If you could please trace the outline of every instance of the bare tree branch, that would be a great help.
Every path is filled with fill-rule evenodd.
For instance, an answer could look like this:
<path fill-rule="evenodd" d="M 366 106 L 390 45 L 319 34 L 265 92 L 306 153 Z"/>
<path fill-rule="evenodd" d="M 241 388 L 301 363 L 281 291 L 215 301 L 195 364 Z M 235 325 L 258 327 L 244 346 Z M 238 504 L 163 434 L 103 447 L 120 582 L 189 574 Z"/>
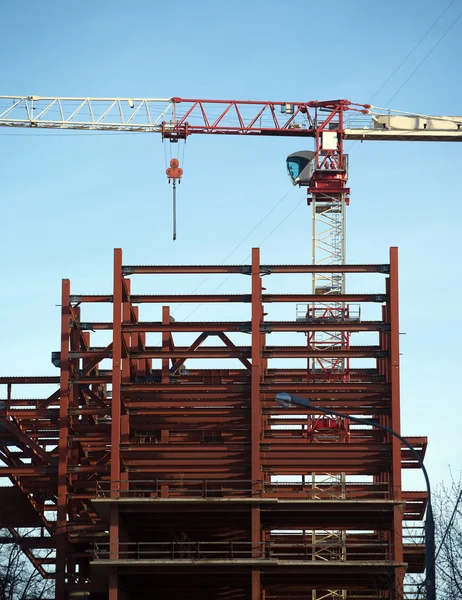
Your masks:
<path fill-rule="evenodd" d="M 11 537 L 11 543 L 5 543 L 0 546 L 0 600 L 32 600 L 49 599 L 54 598 L 54 581 L 43 577 L 41 573 L 34 567 L 24 552 L 21 546 L 21 541 L 29 535 L 36 535 L 35 529 L 19 533 L 14 530 L 10 531 L 1 531 L 2 537 Z M 50 549 L 44 558 L 52 557 L 54 551 Z"/>

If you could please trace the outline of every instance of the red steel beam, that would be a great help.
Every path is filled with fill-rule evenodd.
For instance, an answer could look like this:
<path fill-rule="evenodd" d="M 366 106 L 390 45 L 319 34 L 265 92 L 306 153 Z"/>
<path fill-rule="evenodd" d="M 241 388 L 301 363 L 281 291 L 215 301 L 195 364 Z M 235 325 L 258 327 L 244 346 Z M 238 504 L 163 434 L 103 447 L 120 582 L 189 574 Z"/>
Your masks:
<path fill-rule="evenodd" d="M 351 347 L 347 349 L 334 350 L 330 349 L 326 350 L 313 350 L 305 346 L 275 347 L 263 347 L 261 351 L 262 356 L 266 358 L 293 358 L 316 357 L 336 357 L 369 358 L 386 356 L 386 353 L 378 346 Z M 164 351 L 160 348 L 153 347 L 149 348 L 142 352 L 130 352 L 129 356 L 133 359 L 148 358 L 152 359 L 163 358 L 251 358 L 251 347 L 246 347 L 234 346 L 234 348 L 223 348 L 222 346 L 208 347 L 202 347 L 200 351 L 184 347 L 177 346 L 174 351 Z"/>
<path fill-rule="evenodd" d="M 56 376 L 2 376 L 0 379 L 0 384 L 60 384 L 60 377 Z"/>
<path fill-rule="evenodd" d="M 23 444 L 31 449 L 35 456 L 42 462 L 49 463 L 50 457 L 48 453 L 37 443 L 32 439 L 15 423 L 11 421 L 7 420 L 2 420 L 2 427 L 6 428 L 9 432 Z M 15 416 L 22 417 L 21 411 L 17 411 Z"/>
<path fill-rule="evenodd" d="M 316 383 L 295 382 L 285 383 L 261 384 L 261 391 L 275 394 L 279 391 L 286 390 L 292 392 L 303 390 L 308 394 L 329 393 L 334 397 L 336 396 L 341 397 L 345 394 L 353 392 L 378 392 L 389 393 L 389 388 L 387 384 L 373 383 L 368 382 L 360 383 L 331 383 L 322 384 Z M 127 384 L 124 388 L 124 392 L 159 392 L 163 391 L 204 394 L 204 384 L 189 384 L 173 383 L 169 384 L 153 383 L 135 383 Z M 218 392 L 236 393 L 250 390 L 247 384 L 238 384 L 236 385 L 225 383 L 220 385 L 215 384 L 207 385 L 207 394 Z"/>
<path fill-rule="evenodd" d="M 251 303 L 251 294 L 192 294 L 188 295 L 184 294 L 130 294 L 130 301 L 135 304 L 154 303 L 166 304 L 183 303 Z M 301 293 L 295 294 L 270 294 L 266 293 L 261 296 L 264 303 L 281 303 L 290 302 L 307 303 L 320 301 L 318 295 Z M 385 294 L 334 294 L 329 296 L 329 300 L 333 302 L 348 303 L 356 303 L 369 302 L 378 303 L 385 302 L 387 298 Z M 71 302 L 76 303 L 113 303 L 113 295 L 80 295 L 71 295 Z"/>
<path fill-rule="evenodd" d="M 123 267 L 123 274 L 127 276 L 135 274 L 218 274 L 223 273 L 227 274 L 231 273 L 251 275 L 251 265 L 152 265 L 145 266 L 129 265 Z M 331 273 L 389 273 L 389 264 L 334 265 L 313 265 L 302 264 L 300 265 L 260 265 L 260 273 L 264 275 L 275 273 L 316 273 L 320 272 Z"/>
<path fill-rule="evenodd" d="M 358 332 L 387 330 L 390 324 L 379 321 L 369 321 L 353 322 L 341 321 L 333 323 L 326 320 L 325 322 L 303 320 L 305 321 L 267 321 L 259 326 L 262 333 L 283 332 L 326 331 L 341 331 Z M 123 332 L 160 332 L 164 331 L 177 332 L 203 332 L 216 333 L 221 332 L 250 333 L 252 326 L 251 322 L 245 321 L 233 321 L 229 322 L 177 322 L 166 324 L 159 322 L 142 322 L 123 325 Z M 82 322 L 80 326 L 82 330 L 112 330 L 113 326 L 112 322 Z"/>

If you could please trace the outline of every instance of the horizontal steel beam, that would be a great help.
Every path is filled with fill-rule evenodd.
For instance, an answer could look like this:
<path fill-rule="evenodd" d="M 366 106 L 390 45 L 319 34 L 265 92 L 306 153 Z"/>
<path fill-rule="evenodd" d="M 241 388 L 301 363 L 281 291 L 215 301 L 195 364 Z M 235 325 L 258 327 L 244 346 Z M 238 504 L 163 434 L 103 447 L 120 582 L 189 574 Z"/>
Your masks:
<path fill-rule="evenodd" d="M 7 477 L 11 475 L 22 476 L 30 476 L 50 474 L 57 474 L 57 466 L 39 466 L 21 465 L 11 467 L 4 467 L 0 466 L 0 477 Z"/>
<path fill-rule="evenodd" d="M 260 392 L 270 394 L 286 390 L 290 392 L 297 390 L 303 390 L 307 393 L 314 394 L 331 394 L 332 397 L 341 397 L 345 394 L 353 392 L 367 392 L 388 393 L 390 388 L 388 384 L 366 382 L 362 383 L 342 382 L 334 383 L 330 382 L 324 383 L 288 382 L 284 383 L 262 383 L 260 386 Z M 244 384 L 234 384 L 230 383 L 216 384 L 193 384 L 171 383 L 141 382 L 139 383 L 130 383 L 122 386 L 123 392 L 159 392 L 164 391 L 190 393 L 200 394 L 200 397 L 206 398 L 214 392 L 226 392 L 231 393 L 248 392 L 250 383 Z M 275 406 L 276 409 L 282 413 L 291 410 Z M 204 388 L 205 386 L 207 390 L 205 393 Z"/>
<path fill-rule="evenodd" d="M 305 346 L 278 347 L 277 346 L 267 347 L 262 349 L 261 354 L 262 358 L 293 358 L 316 357 L 327 357 L 340 358 L 344 357 L 359 358 L 382 357 L 387 356 L 387 352 L 382 350 L 379 346 L 350 347 L 349 349 L 343 349 L 339 350 L 327 348 L 324 350 L 312 350 Z M 251 358 L 251 347 L 237 347 L 233 349 L 229 349 L 222 346 L 216 347 L 202 347 L 194 351 L 184 347 L 177 347 L 173 350 L 164 350 L 161 348 L 152 347 L 140 352 L 130 352 L 129 356 L 133 359 L 140 359 L 179 358 L 183 357 L 188 358 Z M 71 353 L 75 358 L 85 356 L 75 356 L 74 355 L 83 355 L 87 353 Z"/>
<path fill-rule="evenodd" d="M 128 265 L 122 267 L 123 275 L 142 274 L 206 274 L 233 273 L 251 275 L 251 265 L 138 265 Z M 388 274 L 390 268 L 389 264 L 335 265 L 326 265 L 301 264 L 297 265 L 260 265 L 260 273 L 264 275 L 274 273 L 381 273 Z"/>
<path fill-rule="evenodd" d="M 370 321 L 354 322 L 327 319 L 323 320 L 316 319 L 311 321 L 306 320 L 300 321 L 268 321 L 261 323 L 260 328 L 261 333 L 282 332 L 327 331 L 349 331 L 353 332 L 372 331 L 389 331 L 390 325 L 381 321 Z M 225 332 L 251 333 L 251 321 L 233 321 L 231 322 L 177 322 L 166 324 L 159 322 L 141 322 L 122 325 L 122 331 L 127 333 L 142 332 L 207 332 L 211 334 Z M 79 329 L 92 331 L 101 330 L 112 330 L 113 324 L 109 322 L 82 322 Z"/>
<path fill-rule="evenodd" d="M 0 384 L 59 384 L 60 380 L 59 376 L 4 376 L 0 378 Z"/>
<path fill-rule="evenodd" d="M 167 304 L 174 303 L 251 303 L 251 294 L 190 294 L 186 295 L 182 294 L 131 294 L 129 298 L 131 302 L 135 304 L 148 303 L 163 303 Z M 320 298 L 319 295 L 298 293 L 300 294 L 262 294 L 262 303 L 274 303 L 295 302 L 304 303 L 319 302 Z M 349 303 L 372 302 L 385 303 L 387 299 L 387 294 L 333 294 L 328 296 L 329 302 Z M 95 295 L 76 294 L 70 296 L 71 303 L 113 303 L 113 296 L 105 294 Z"/>
<path fill-rule="evenodd" d="M 19 544 L 20 547 L 24 549 L 51 549 L 55 548 L 56 544 L 54 537 L 19 537 L 19 538 L 11 536 L 0 536 L 0 544 Z"/>

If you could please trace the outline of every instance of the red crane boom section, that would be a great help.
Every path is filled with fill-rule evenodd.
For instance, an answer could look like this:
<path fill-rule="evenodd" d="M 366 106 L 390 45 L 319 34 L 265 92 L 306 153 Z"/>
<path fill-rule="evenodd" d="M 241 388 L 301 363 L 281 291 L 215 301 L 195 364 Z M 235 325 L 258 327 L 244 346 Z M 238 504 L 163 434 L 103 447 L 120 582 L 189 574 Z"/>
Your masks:
<path fill-rule="evenodd" d="M 263 135 L 270 136 L 313 137 L 332 123 L 337 131 L 343 131 L 343 114 L 346 110 L 367 114 L 370 105 L 353 103 L 347 100 L 295 102 L 252 101 L 188 99 L 175 97 L 171 99 L 173 104 L 173 121 L 162 123 L 162 136 L 171 140 L 183 139 L 192 134 Z"/>

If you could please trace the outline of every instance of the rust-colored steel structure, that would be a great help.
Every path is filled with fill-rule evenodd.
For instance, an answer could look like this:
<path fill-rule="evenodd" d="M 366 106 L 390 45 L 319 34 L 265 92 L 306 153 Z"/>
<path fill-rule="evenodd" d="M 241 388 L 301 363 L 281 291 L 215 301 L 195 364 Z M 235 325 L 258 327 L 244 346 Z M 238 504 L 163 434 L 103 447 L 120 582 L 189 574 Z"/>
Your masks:
<path fill-rule="evenodd" d="M 378 429 L 341 423 L 332 422 L 286 409 L 274 404 L 275 393 L 288 392 L 308 396 L 314 404 L 349 414 L 372 418 L 400 433 L 398 289 L 397 248 L 391 248 L 389 265 L 261 265 L 259 249 L 253 249 L 251 266 L 123 266 L 121 249 L 114 252 L 114 286 L 111 295 L 72 295 L 69 280 L 63 280 L 61 310 L 61 349 L 52 356 L 60 377 L 1 377 L 8 391 L 0 406 L 0 473 L 15 485 L 0 490 L 0 524 L 18 539 L 19 528 L 34 528 L 35 534 L 18 540 L 34 564 L 46 577 L 56 577 L 56 599 L 136 600 L 154 597 L 158 600 L 230 600 L 403 599 L 403 574 L 424 571 L 424 541 L 406 537 L 406 523 L 415 531 L 425 512 L 426 493 L 402 491 L 402 468 L 419 468 L 414 456 L 395 438 Z M 376 293 L 344 294 L 331 297 L 332 302 L 362 304 L 374 320 L 349 319 L 295 318 L 295 303 L 316 303 L 319 296 L 302 293 L 269 293 L 262 285 L 289 274 L 291 279 L 323 270 L 365 278 L 380 275 L 382 283 Z M 170 274 L 231 274 L 249 279 L 247 293 L 219 295 L 131 294 L 138 277 Z M 227 309 L 242 304 L 243 321 L 175 321 L 169 305 L 199 302 Z M 309 360 L 324 353 L 349 360 L 349 381 L 315 378 Z M 321 330 L 351 332 L 351 344 L 317 350 L 307 343 L 307 335 Z M 16 385 L 58 384 L 49 397 L 33 400 L 17 397 Z M 112 304 L 112 321 L 85 321 L 88 303 Z M 269 320 L 267 312 L 277 303 L 287 320 Z M 406 438 L 424 457 L 426 437 Z M 144 309 L 158 310 L 158 321 L 139 320 Z M 35 549 L 57 549 L 52 558 L 38 558 Z M 158 334 L 159 346 L 148 345 L 150 332 Z M 369 344 L 354 345 L 355 334 Z M 56 571 L 45 566 L 56 561 Z"/>

